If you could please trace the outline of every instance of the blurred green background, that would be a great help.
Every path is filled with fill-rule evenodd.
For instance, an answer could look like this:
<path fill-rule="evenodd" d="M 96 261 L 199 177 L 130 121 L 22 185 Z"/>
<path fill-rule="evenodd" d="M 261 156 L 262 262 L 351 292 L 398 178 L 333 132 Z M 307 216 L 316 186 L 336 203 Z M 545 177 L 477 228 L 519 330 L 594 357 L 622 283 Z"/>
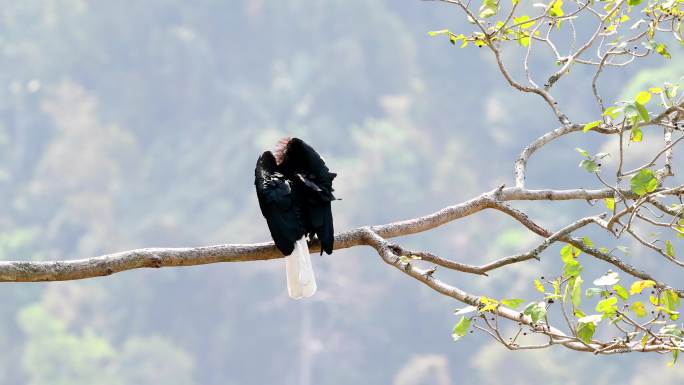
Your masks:
<path fill-rule="evenodd" d="M 512 162 L 525 144 L 558 123 L 538 98 L 509 90 L 487 50 L 453 48 L 445 39 L 428 37 L 426 31 L 444 28 L 470 30 L 455 8 L 412 0 L 231 0 L 177 1 L 3 0 L 0 7 L 0 259 L 50 260 L 84 257 L 142 247 L 168 247 L 265 241 L 269 236 L 253 190 L 253 169 L 257 156 L 285 135 L 302 137 L 324 155 L 331 169 L 339 173 L 335 186 L 340 198 L 333 206 L 337 231 L 425 214 L 512 181 Z M 679 384 L 684 380 L 683 367 L 665 368 L 666 358 L 655 356 L 594 357 L 557 348 L 536 352 L 510 352 L 479 333 L 453 344 L 450 337 L 457 302 L 438 295 L 387 266 L 370 249 L 361 247 L 313 258 L 320 291 L 310 300 L 294 301 L 287 298 L 283 260 L 171 269 L 131 271 L 104 278 L 61 283 L 4 284 L 0 286 L 0 384 L 62 385 L 393 384 L 572 384 L 605 382 Z M 487 212 L 399 242 L 474 264 L 518 251 L 535 243 L 535 238 L 501 214 Z M 595 151 L 612 143 L 600 137 L 574 135 L 543 151 L 530 163 L 529 187 L 597 187 L 596 181 L 577 167 L 576 145 Z M 440 276 L 472 292 L 495 296 L 505 290 L 520 298 L 534 298 L 531 280 L 544 272 L 554 274 L 558 267 L 555 248 L 543 262 L 517 266 L 482 279 L 438 271 Z M 558 99 L 576 121 L 596 120 L 589 87 L 590 69 L 577 68 L 575 80 L 559 82 Z M 547 227 L 556 228 L 592 209 L 583 202 L 518 204 Z M 636 72 L 607 71 L 603 83 L 608 101 L 618 98 Z M 644 63 L 658 73 L 682 75 L 682 62 L 657 60 Z M 655 256 L 632 256 L 641 267 L 665 270 Z M 533 69 L 547 75 L 554 70 L 550 57 L 534 58 Z M 520 51 L 511 49 L 506 57 L 517 59 Z M 635 165 L 648 154 L 635 152 Z M 672 271 L 662 276 L 677 279 Z"/>

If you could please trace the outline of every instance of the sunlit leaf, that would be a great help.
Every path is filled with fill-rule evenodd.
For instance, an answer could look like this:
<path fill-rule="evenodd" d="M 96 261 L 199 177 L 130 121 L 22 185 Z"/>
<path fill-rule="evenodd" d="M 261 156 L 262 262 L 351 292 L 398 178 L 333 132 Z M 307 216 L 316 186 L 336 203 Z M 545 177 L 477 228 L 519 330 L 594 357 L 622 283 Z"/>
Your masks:
<path fill-rule="evenodd" d="M 499 305 L 498 301 L 496 300 L 483 296 L 479 299 L 483 306 L 484 307 L 480 308 L 480 312 L 484 312 L 496 310 Z"/>
<path fill-rule="evenodd" d="M 551 7 L 549 9 L 549 15 L 555 17 L 560 17 L 564 16 L 564 12 L 562 8 L 563 4 L 563 0 L 556 0 L 551 3 Z"/>
<path fill-rule="evenodd" d="M 601 120 L 597 120 L 587 123 L 583 128 L 583 132 L 587 132 L 593 128 L 594 128 L 600 125 L 602 122 Z"/>
<path fill-rule="evenodd" d="M 610 116 L 613 120 L 617 117 L 619 113 L 623 111 L 623 107 L 614 106 L 610 106 L 601 114 L 604 116 Z"/>
<path fill-rule="evenodd" d="M 433 31 L 429 31 L 428 34 L 430 36 L 435 36 L 443 34 L 448 34 L 449 32 L 449 30 L 447 29 L 443 29 L 441 30 Z"/>
<path fill-rule="evenodd" d="M 629 295 L 626 289 L 620 285 L 618 284 L 617 284 L 613 286 L 613 289 L 618 297 L 622 298 L 621 299 L 626 301 L 628 299 Z"/>
<path fill-rule="evenodd" d="M 637 317 L 644 317 L 647 315 L 647 311 L 646 306 L 641 302 L 637 301 L 633 303 L 632 303 L 630 307 L 630 309 L 634 312 Z"/>
<path fill-rule="evenodd" d="M 598 302 L 596 306 L 596 311 L 602 313 L 606 316 L 610 316 L 614 314 L 617 310 L 617 303 L 618 299 L 615 297 L 609 297 Z"/>
<path fill-rule="evenodd" d="M 630 295 L 639 294 L 646 288 L 653 287 L 656 285 L 655 281 L 651 280 L 642 280 L 632 283 L 632 284 L 630 288 Z"/>
<path fill-rule="evenodd" d="M 636 95 L 635 100 L 636 102 L 642 105 L 646 105 L 651 99 L 651 94 L 648 92 L 644 91 L 640 92 Z"/>
<path fill-rule="evenodd" d="M 525 301 L 522 299 L 513 298 L 511 299 L 502 299 L 501 302 L 503 305 L 514 309 L 518 308 Z"/>
<path fill-rule="evenodd" d="M 452 333 L 452 340 L 457 341 L 461 338 L 466 335 L 469 328 L 470 328 L 471 322 L 470 318 L 465 317 L 461 317 L 459 321 L 455 326 Z"/>

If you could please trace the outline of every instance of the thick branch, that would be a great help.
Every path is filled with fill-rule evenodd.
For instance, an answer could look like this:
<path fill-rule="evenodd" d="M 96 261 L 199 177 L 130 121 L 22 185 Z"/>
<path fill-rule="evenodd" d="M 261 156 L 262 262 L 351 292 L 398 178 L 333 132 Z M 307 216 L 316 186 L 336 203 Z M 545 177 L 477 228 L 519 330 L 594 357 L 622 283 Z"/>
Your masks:
<path fill-rule="evenodd" d="M 0 282 L 30 282 L 76 280 L 108 275 L 132 269 L 189 266 L 225 262 L 238 262 L 274 259 L 283 257 L 271 242 L 252 244 L 233 244 L 186 248 L 146 248 L 82 259 L 61 261 L 0 261 Z M 475 213 L 487 208 L 501 209 L 500 201 L 533 200 L 584 200 L 601 199 L 614 196 L 612 189 L 590 190 L 579 189 L 567 190 L 529 190 L 517 188 L 502 188 L 484 193 L 468 201 L 448 207 L 426 216 L 371 227 L 372 231 L 384 238 L 391 238 L 423 232 Z M 363 230 L 360 228 L 338 234 L 335 238 L 335 249 L 342 249 L 364 244 Z M 319 245 L 313 241 L 310 246 L 312 253 L 320 250 Z M 534 232 L 544 237 L 552 236 L 542 229 Z M 668 194 L 678 192 L 669 190 Z M 631 192 L 624 191 L 628 196 Z"/>

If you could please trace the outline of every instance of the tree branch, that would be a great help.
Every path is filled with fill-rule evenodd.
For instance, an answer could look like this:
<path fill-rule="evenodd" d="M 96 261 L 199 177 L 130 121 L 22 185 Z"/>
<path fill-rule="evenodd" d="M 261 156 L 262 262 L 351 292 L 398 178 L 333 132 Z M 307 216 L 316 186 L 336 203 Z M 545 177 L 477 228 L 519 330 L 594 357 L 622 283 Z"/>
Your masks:
<path fill-rule="evenodd" d="M 75 280 L 109 275 L 132 269 L 191 266 L 223 262 L 239 262 L 275 259 L 283 257 L 272 242 L 251 244 L 230 244 L 210 246 L 181 248 L 150 248 L 138 249 L 83 259 L 56 261 L 0 261 L 0 282 L 33 282 Z M 538 200 L 584 200 L 601 199 L 613 196 L 612 189 L 590 190 L 579 189 L 567 190 L 529 190 L 517 188 L 505 188 L 501 187 L 466 201 L 440 210 L 431 214 L 416 218 L 369 227 L 372 231 L 384 238 L 391 238 L 424 232 L 488 208 L 506 211 L 499 201 Z M 365 244 L 362 227 L 337 234 L 335 238 L 335 249 L 343 249 Z M 321 249 L 316 241 L 310 243 L 310 252 L 317 252 Z M 544 237 L 552 236 L 547 231 L 540 228 L 534 232 Z M 664 193 L 673 194 L 678 190 L 669 190 Z"/>

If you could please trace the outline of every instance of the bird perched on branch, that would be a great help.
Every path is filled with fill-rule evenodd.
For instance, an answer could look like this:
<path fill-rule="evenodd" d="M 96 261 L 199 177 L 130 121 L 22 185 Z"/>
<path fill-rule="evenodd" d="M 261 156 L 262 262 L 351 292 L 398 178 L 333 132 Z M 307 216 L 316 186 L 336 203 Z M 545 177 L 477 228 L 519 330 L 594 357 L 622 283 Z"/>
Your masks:
<path fill-rule="evenodd" d="M 297 299 L 313 295 L 316 290 L 316 283 L 311 263 L 307 240 L 316 238 L 320 241 L 321 253 L 331 254 L 333 249 L 334 235 L 331 201 L 334 201 L 332 182 L 337 175 L 329 171 L 322 157 L 310 146 L 299 138 L 284 138 L 278 144 L 274 153 L 266 151 L 258 159 L 255 170 L 255 186 L 261 211 L 266 220 L 275 245 L 286 257 L 286 266 L 288 293 L 291 297 Z"/>

